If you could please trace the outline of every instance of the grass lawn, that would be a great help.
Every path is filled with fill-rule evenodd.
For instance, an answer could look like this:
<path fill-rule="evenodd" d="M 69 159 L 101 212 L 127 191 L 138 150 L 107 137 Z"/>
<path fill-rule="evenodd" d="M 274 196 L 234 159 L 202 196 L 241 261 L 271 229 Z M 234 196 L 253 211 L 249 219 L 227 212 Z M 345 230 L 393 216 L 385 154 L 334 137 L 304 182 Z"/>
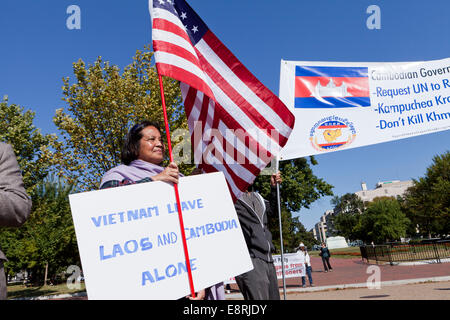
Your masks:
<path fill-rule="evenodd" d="M 81 287 L 80 289 L 69 289 L 66 283 L 61 284 L 57 285 L 49 286 L 51 285 L 32 287 L 27 287 L 22 284 L 18 284 L 8 285 L 7 289 L 8 293 L 8 299 L 12 299 L 28 297 L 34 297 L 52 295 L 57 295 L 71 293 L 81 292 L 85 291 L 85 287 L 84 283 L 80 283 Z"/>

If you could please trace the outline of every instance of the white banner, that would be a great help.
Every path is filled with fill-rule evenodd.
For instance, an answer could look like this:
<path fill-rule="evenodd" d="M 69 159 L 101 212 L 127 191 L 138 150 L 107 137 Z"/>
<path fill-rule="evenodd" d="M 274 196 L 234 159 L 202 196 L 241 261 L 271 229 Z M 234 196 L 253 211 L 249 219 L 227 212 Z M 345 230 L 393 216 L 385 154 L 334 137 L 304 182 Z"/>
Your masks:
<path fill-rule="evenodd" d="M 87 292 L 89 299 L 176 299 L 190 294 L 190 289 L 173 186 L 163 182 L 145 183 L 70 195 L 70 202 L 80 254 Z M 194 285 L 196 291 L 223 281 L 223 280 L 248 271 L 253 268 L 233 203 L 223 174 L 219 172 L 180 178 L 179 189 L 185 230 Z"/>
<path fill-rule="evenodd" d="M 280 86 L 280 99 L 289 107 L 296 117 L 295 126 L 291 135 L 281 154 L 281 160 L 286 160 L 311 155 L 358 147 L 450 129 L 450 59 L 420 62 L 375 63 L 353 62 L 321 62 L 281 61 Z"/>
<path fill-rule="evenodd" d="M 301 277 L 306 275 L 305 271 L 304 256 L 300 255 L 297 253 L 287 253 L 283 254 L 284 262 L 284 270 L 285 278 Z M 282 272 L 281 255 L 273 255 L 274 262 L 274 266 L 276 270 L 278 280 L 282 279 Z M 234 276 L 223 282 L 227 284 L 235 283 Z"/>
<path fill-rule="evenodd" d="M 284 263 L 285 278 L 301 277 L 306 275 L 305 271 L 305 267 L 304 256 L 297 253 L 283 253 Z M 282 280 L 282 272 L 281 255 L 274 255 L 273 257 L 274 261 L 274 265 L 277 272 L 277 278 Z"/>

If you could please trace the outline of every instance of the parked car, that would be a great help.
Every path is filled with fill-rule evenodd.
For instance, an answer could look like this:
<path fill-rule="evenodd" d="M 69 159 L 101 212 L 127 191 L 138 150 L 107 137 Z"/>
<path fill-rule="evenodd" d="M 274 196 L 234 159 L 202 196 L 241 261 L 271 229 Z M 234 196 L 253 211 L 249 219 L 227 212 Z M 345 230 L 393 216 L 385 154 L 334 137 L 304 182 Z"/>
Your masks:
<path fill-rule="evenodd" d="M 351 242 L 350 241 L 349 246 L 355 247 L 353 246 L 360 246 L 364 245 L 363 241 L 361 240 L 356 240 Z"/>

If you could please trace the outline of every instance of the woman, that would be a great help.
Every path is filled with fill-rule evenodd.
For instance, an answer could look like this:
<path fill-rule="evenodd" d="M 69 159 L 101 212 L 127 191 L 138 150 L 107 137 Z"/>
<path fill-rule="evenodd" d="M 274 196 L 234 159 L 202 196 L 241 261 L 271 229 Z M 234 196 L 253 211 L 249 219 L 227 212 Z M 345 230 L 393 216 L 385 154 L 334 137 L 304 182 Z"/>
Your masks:
<path fill-rule="evenodd" d="M 306 275 L 308 276 L 308 279 L 311 287 L 314 287 L 312 276 L 312 270 L 309 253 L 308 253 L 304 244 L 300 243 L 299 247 L 297 252 L 304 257 Z M 306 286 L 306 276 L 302 276 L 302 287 L 305 288 Z"/>
<path fill-rule="evenodd" d="M 182 176 L 175 162 L 171 162 L 166 168 L 160 166 L 164 158 L 165 146 L 164 146 L 159 124 L 145 120 L 132 127 L 128 133 L 122 149 L 121 158 L 123 164 L 113 168 L 104 174 L 101 181 L 100 188 L 101 189 L 151 181 L 163 181 L 169 183 L 178 183 L 178 178 Z M 202 300 L 200 299 L 215 300 L 225 300 L 223 282 L 219 284 L 198 292 L 195 298 L 189 296 L 189 299 Z"/>
<path fill-rule="evenodd" d="M 150 181 L 162 181 L 172 183 L 178 183 L 178 178 L 180 175 L 177 165 L 172 161 L 167 168 L 160 166 L 164 158 L 165 147 L 161 135 L 159 124 L 145 120 L 132 127 L 128 133 L 124 144 L 122 150 L 121 156 L 122 164 L 106 172 L 101 181 L 100 189 Z"/>
<path fill-rule="evenodd" d="M 321 256 L 324 267 L 325 272 L 331 271 L 333 270 L 330 264 L 329 259 L 331 255 L 330 251 L 329 251 L 324 242 L 322 242 L 320 250 L 319 256 Z"/>

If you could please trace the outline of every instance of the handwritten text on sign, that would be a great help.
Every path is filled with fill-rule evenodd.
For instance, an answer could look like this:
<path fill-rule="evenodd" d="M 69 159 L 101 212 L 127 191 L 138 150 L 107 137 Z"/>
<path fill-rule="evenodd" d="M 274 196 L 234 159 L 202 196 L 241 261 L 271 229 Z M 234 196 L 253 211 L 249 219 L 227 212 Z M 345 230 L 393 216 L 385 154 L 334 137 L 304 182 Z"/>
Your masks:
<path fill-rule="evenodd" d="M 89 299 L 177 299 L 190 293 L 187 275 L 187 268 L 182 246 L 182 241 L 173 186 L 162 182 L 147 183 L 71 195 L 70 201 Z M 195 290 L 199 290 L 223 281 L 223 280 L 250 270 L 252 266 L 239 223 L 225 180 L 221 173 L 203 175 L 181 178 L 179 187 L 184 226 Z"/>

